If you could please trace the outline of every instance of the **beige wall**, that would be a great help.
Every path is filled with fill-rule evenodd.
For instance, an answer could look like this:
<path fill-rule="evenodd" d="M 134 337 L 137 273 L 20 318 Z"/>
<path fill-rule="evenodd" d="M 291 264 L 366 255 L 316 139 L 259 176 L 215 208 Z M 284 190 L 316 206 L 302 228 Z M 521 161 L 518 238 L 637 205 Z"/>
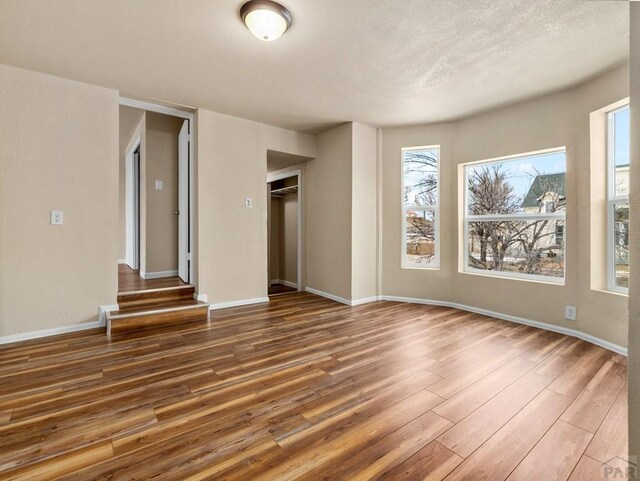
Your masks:
<path fill-rule="evenodd" d="M 306 163 L 306 232 L 307 266 L 306 286 L 347 299 L 351 299 L 351 238 L 352 166 L 352 124 L 348 123 L 318 135 L 318 157 Z"/>
<path fill-rule="evenodd" d="M 631 189 L 630 230 L 630 276 L 629 319 L 629 349 L 628 353 L 629 369 L 629 454 L 636 457 L 636 463 L 640 457 L 640 261 L 640 199 L 640 134 L 640 73 L 640 3 L 631 2 L 631 37 L 630 70 L 631 124 L 631 162 L 630 185 Z"/>
<path fill-rule="evenodd" d="M 577 257 L 578 277 L 574 279 L 578 307 L 580 311 L 578 322 L 579 329 L 590 334 L 626 347 L 628 343 L 628 296 L 603 291 L 603 284 L 591 283 L 591 263 L 606 257 L 606 242 L 599 242 L 590 229 L 592 201 L 599 194 L 591 181 L 594 178 L 606 178 L 606 163 L 601 164 L 602 171 L 593 172 L 590 168 L 590 113 L 629 96 L 628 66 L 626 65 L 585 84 L 577 89 L 574 107 L 574 121 L 576 126 L 575 149 L 576 153 L 571 167 L 577 186 L 577 203 L 575 209 L 578 232 Z M 604 200 L 601 196 L 602 203 L 597 211 L 604 215 L 605 209 Z M 595 249 L 600 250 L 597 258 Z M 590 242 L 594 242 L 593 251 Z M 606 274 L 603 270 L 601 278 Z"/>
<path fill-rule="evenodd" d="M 307 234 L 307 286 L 349 301 L 361 301 L 377 295 L 378 229 L 378 169 L 377 160 L 378 134 L 375 128 L 355 122 L 351 122 L 318 135 L 318 158 L 307 163 L 306 179 L 308 205 L 306 210 Z"/>
<path fill-rule="evenodd" d="M 299 206 L 297 193 L 284 194 L 281 204 L 282 213 L 280 227 L 279 279 L 293 283 L 297 283 L 297 265 L 298 243 L 298 210 Z"/>
<path fill-rule="evenodd" d="M 266 161 L 267 149 L 316 158 L 316 138 L 312 136 L 201 109 L 197 114 L 198 175 L 197 180 L 198 238 L 198 290 L 200 294 L 207 294 L 210 301 L 216 303 L 262 298 L 267 295 L 267 170 Z M 249 196 L 253 201 L 253 208 L 245 208 L 245 200 Z"/>
<path fill-rule="evenodd" d="M 451 293 L 451 282 L 455 250 L 454 240 L 452 236 L 456 223 L 453 182 L 455 172 L 452 155 L 454 126 L 450 124 L 433 124 L 431 125 L 406 127 L 382 130 L 382 225 L 383 229 L 382 250 L 382 291 L 383 295 L 438 300 L 449 300 Z M 401 268 L 402 223 L 401 186 L 402 165 L 401 160 L 401 148 L 425 145 L 440 145 L 440 181 L 441 187 L 440 210 L 440 270 Z"/>
<path fill-rule="evenodd" d="M 7 66 L 0 65 L 0 130 L 2 137 L 0 144 L 0 253 L 0 336 L 54 328 L 96 320 L 99 305 L 115 304 L 117 288 L 118 218 L 118 93 L 114 91 Z M 49 225 L 50 210 L 64 210 L 64 226 Z"/>
<path fill-rule="evenodd" d="M 627 69 L 622 67 L 579 87 L 456 122 L 382 130 L 381 165 L 376 165 L 377 130 L 357 123 L 345 124 L 315 137 L 204 110 L 197 111 L 196 258 L 194 273 L 199 292 L 216 304 L 265 297 L 267 282 L 267 234 L 266 150 L 270 149 L 315 158 L 304 165 L 303 235 L 305 244 L 303 284 L 350 300 L 376 295 L 377 195 L 382 195 L 382 257 L 381 270 L 382 294 L 397 296 L 450 301 L 581 330 L 614 343 L 626 345 L 627 325 L 626 297 L 592 289 L 589 276 L 594 246 L 590 245 L 592 176 L 590 172 L 590 113 L 627 96 Z M 113 303 L 115 295 L 115 261 L 118 257 L 117 136 L 117 92 L 2 66 L 3 106 L 0 118 L 9 141 L 2 144 L 1 208 L 11 213 L 0 232 L 3 274 L 0 301 L 4 334 L 34 330 L 96 318 L 96 306 Z M 476 276 L 458 273 L 458 165 L 470 161 L 562 145 L 567 146 L 569 207 L 568 214 L 567 281 L 565 286 Z M 437 270 L 401 269 L 400 149 L 404 146 L 441 144 L 441 268 Z M 38 304 L 13 301 L 16 293 L 46 290 Z M 23 267 L 23 258 L 49 276 L 40 286 Z M 48 226 L 48 213 L 52 208 L 65 210 L 65 226 Z M 64 302 L 61 292 L 89 292 L 80 303 Z M 578 322 L 563 320 L 564 305 L 578 306 Z M 146 170 L 142 172 L 151 196 L 157 175 Z M 9 162 L 18 153 L 33 163 Z M 25 184 L 24 178 L 59 180 Z M 244 208 L 245 197 L 253 198 L 254 208 Z M 76 187 L 73 191 L 56 187 L 70 182 Z M 27 222 L 12 221 L 18 211 Z M 83 119 L 75 124 L 59 120 L 70 118 Z M 151 265 L 142 270 L 171 270 Z M 51 275 L 58 281 L 51 288 Z M 544 304 L 527 300 L 544 299 Z"/>
<path fill-rule="evenodd" d="M 352 238 L 352 286 L 351 299 L 366 299 L 377 295 L 378 211 L 378 189 L 377 156 L 378 136 L 375 128 L 359 123 L 353 122 L 352 127 Z"/>
<path fill-rule="evenodd" d="M 578 88 L 546 96 L 449 124 L 440 124 L 383 130 L 383 260 L 383 294 L 450 301 L 511 315 L 576 329 L 620 345 L 626 346 L 627 314 L 626 296 L 591 290 L 590 281 L 589 208 L 590 198 L 589 113 L 628 96 L 626 67 L 621 67 Z M 460 243 L 458 165 L 473 161 L 550 148 L 566 145 L 568 178 L 566 286 L 475 275 L 458 272 Z M 401 164 L 400 148 L 435 144 L 441 145 L 441 268 L 437 270 L 400 269 L 401 229 L 401 199 L 400 186 Z M 578 322 L 564 321 L 564 305 L 573 305 L 578 307 Z"/>
<path fill-rule="evenodd" d="M 178 208 L 178 135 L 183 123 L 183 119 L 147 111 L 146 116 L 146 251 L 145 273 L 168 271 L 178 270 L 178 217 L 174 213 Z M 163 180 L 163 191 L 155 190 L 155 180 Z"/>

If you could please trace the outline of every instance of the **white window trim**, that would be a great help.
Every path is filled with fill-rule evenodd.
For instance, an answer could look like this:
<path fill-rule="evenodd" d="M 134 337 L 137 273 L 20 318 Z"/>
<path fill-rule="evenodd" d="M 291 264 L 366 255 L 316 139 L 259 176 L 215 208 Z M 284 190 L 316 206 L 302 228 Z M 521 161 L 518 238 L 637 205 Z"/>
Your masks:
<path fill-rule="evenodd" d="M 619 204 L 625 204 L 629 205 L 629 196 L 616 196 L 615 191 L 615 143 L 612 138 L 615 132 L 615 114 L 629 108 L 629 103 L 608 112 L 607 113 L 607 137 L 606 141 L 607 147 L 607 251 L 607 289 L 612 292 L 628 295 L 628 288 L 622 287 L 616 285 L 615 253 L 615 227 L 614 223 L 615 215 L 615 206 Z"/>
<path fill-rule="evenodd" d="M 501 157 L 467 163 L 462 165 L 464 178 L 463 217 L 463 251 L 464 259 L 462 272 L 496 278 L 502 278 L 545 283 L 557 285 L 564 285 L 566 280 L 567 260 L 568 229 L 566 227 L 566 211 L 550 213 L 528 213 L 508 215 L 468 215 L 468 201 L 469 197 L 468 186 L 468 167 L 482 165 L 488 165 L 512 161 L 524 157 L 564 152 L 566 162 L 566 147 L 559 147 Z M 563 245 L 565 254 L 564 261 L 564 275 L 560 277 L 539 275 L 505 271 L 498 271 L 477 269 L 469 266 L 469 223 L 475 221 L 484 221 L 516 220 L 563 220 L 565 224 Z"/>
<path fill-rule="evenodd" d="M 406 269 L 423 269 L 440 270 L 440 186 L 441 158 L 440 145 L 432 145 L 430 146 L 424 146 L 406 147 L 401 149 L 401 243 L 401 268 Z M 436 204 L 432 206 L 428 206 L 404 205 L 404 153 L 408 151 L 419 151 L 422 150 L 437 150 L 436 189 Z M 435 213 L 434 238 L 434 257 L 431 262 L 422 264 L 415 263 L 407 261 L 406 252 L 406 233 L 407 229 L 406 214 L 407 210 L 420 211 L 432 211 Z"/>

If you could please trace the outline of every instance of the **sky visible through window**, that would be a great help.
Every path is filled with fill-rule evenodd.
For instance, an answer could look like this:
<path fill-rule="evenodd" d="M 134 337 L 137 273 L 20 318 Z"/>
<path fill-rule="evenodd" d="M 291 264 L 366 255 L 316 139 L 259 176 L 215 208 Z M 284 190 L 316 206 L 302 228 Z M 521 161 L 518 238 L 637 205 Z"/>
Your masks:
<path fill-rule="evenodd" d="M 403 152 L 404 172 L 404 205 L 414 205 L 418 206 L 435 205 L 436 201 L 437 175 L 438 149 L 430 149 L 417 149 L 407 150 Z"/>
<path fill-rule="evenodd" d="M 615 166 L 625 166 L 629 165 L 629 154 L 630 132 L 630 111 L 628 107 L 615 113 L 615 142 L 614 146 L 615 156 Z"/>
<path fill-rule="evenodd" d="M 549 174 L 562 173 L 566 172 L 566 156 L 564 151 L 558 151 L 545 154 L 538 154 L 519 158 L 498 163 L 507 174 L 507 182 L 512 187 L 514 194 L 523 199 L 525 197 L 535 178 L 539 174 Z M 477 166 L 471 166 L 467 169 L 469 177 L 474 173 L 475 169 L 481 169 L 488 164 L 482 164 Z"/>
<path fill-rule="evenodd" d="M 630 135 L 630 112 L 628 106 L 613 113 L 614 122 L 613 127 L 613 155 L 613 161 L 615 166 L 613 191 L 608 194 L 614 199 L 613 207 L 609 214 L 612 218 L 613 236 L 613 241 L 610 247 L 610 261 L 615 264 L 614 279 L 609 281 L 609 286 L 616 290 L 628 288 L 629 276 L 629 206 L 628 201 L 625 197 L 629 195 L 629 167 L 630 157 L 629 153 Z"/>

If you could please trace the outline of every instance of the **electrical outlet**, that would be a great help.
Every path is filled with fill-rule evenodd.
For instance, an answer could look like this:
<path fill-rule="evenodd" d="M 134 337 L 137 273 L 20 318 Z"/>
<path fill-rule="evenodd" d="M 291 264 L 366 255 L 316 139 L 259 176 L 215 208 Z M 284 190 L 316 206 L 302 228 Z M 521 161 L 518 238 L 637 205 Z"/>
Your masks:
<path fill-rule="evenodd" d="M 62 225 L 63 223 L 63 211 L 51 211 L 50 216 L 50 224 L 53 225 Z"/>
<path fill-rule="evenodd" d="M 162 191 L 163 189 L 163 181 L 161 180 L 156 180 L 155 183 L 155 190 Z"/>
<path fill-rule="evenodd" d="M 577 317 L 577 310 L 575 306 L 565 306 L 565 319 L 573 321 L 575 321 Z"/>
<path fill-rule="evenodd" d="M 248 208 L 252 208 L 253 204 L 252 203 L 252 199 L 250 198 L 246 198 L 245 201 L 245 207 Z"/>

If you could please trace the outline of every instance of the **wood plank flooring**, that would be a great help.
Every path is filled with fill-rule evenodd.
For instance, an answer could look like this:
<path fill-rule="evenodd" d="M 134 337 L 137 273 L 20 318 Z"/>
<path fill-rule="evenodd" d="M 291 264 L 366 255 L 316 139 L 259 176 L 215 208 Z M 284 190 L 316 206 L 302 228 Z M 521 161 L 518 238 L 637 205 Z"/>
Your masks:
<path fill-rule="evenodd" d="M 295 292 L 298 290 L 294 287 L 287 286 L 283 284 L 278 283 L 276 284 L 270 284 L 268 288 L 268 294 L 269 296 L 274 295 L 279 295 L 279 294 Z"/>
<path fill-rule="evenodd" d="M 351 308 L 307 293 L 274 296 L 270 303 L 212 312 L 210 321 L 107 337 L 98 329 L 0 347 L 0 480 L 151 480 L 351 481 L 568 480 L 604 479 L 604 465 L 620 470 L 627 455 L 626 358 L 577 339 L 453 309 L 382 301 Z"/>
<path fill-rule="evenodd" d="M 128 265 L 120 264 L 118 266 L 118 292 L 121 293 L 145 290 L 161 288 L 182 286 L 186 285 L 178 276 L 172 277 L 153 279 L 144 279 L 139 275 L 139 271 L 131 269 Z"/>

